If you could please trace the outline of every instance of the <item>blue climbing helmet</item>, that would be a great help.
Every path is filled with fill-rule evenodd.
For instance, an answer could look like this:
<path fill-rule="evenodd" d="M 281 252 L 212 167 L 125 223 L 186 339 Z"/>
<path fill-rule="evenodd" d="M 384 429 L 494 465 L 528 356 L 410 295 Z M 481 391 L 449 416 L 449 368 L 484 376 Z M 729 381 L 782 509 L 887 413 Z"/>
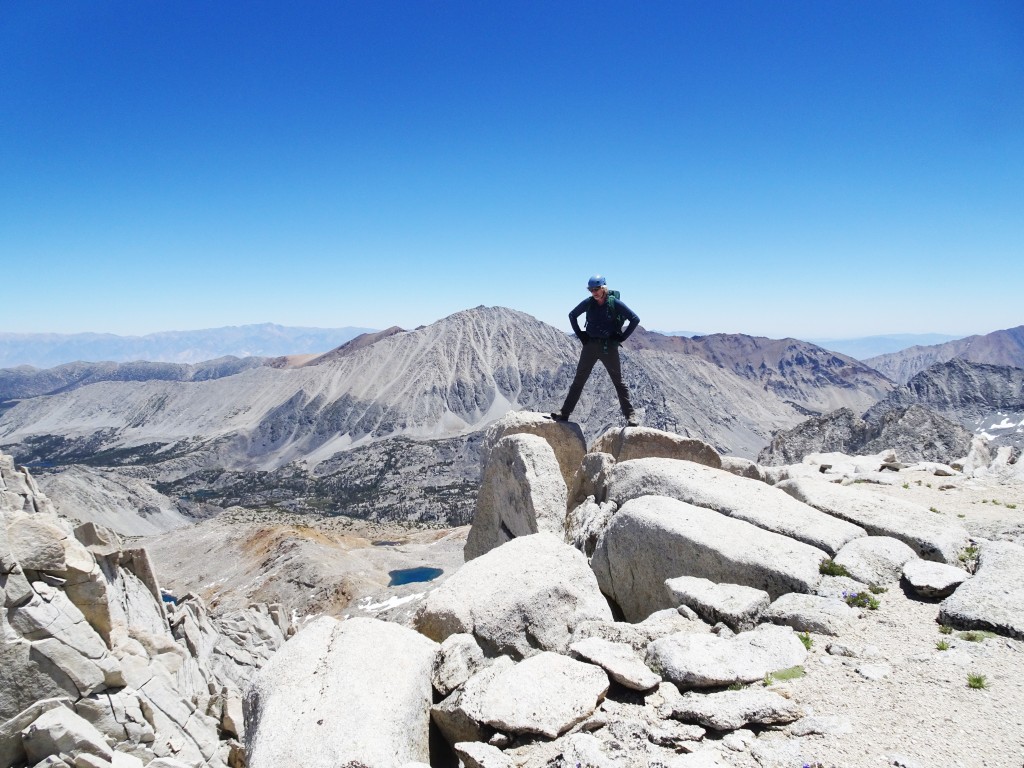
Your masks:
<path fill-rule="evenodd" d="M 588 288 L 590 290 L 606 286 L 606 280 L 604 276 L 596 274 L 589 278 L 588 283 Z"/>

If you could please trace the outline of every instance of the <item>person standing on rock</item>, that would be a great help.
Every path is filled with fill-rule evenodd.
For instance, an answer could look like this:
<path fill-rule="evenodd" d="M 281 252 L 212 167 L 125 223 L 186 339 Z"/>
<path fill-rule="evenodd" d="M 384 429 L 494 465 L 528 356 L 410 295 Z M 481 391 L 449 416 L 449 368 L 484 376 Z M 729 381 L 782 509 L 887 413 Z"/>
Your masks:
<path fill-rule="evenodd" d="M 609 291 L 604 276 L 594 275 L 587 281 L 591 296 L 580 303 L 568 314 L 572 329 L 583 345 L 575 376 L 561 410 L 550 415 L 556 421 L 567 421 L 570 417 L 595 364 L 600 360 L 608 372 L 618 397 L 621 410 L 629 426 L 637 426 L 639 422 L 630 401 L 628 389 L 622 380 L 619 347 L 633 332 L 639 324 L 639 317 L 619 299 L 618 291 Z M 586 313 L 586 330 L 581 330 L 577 318 Z"/>

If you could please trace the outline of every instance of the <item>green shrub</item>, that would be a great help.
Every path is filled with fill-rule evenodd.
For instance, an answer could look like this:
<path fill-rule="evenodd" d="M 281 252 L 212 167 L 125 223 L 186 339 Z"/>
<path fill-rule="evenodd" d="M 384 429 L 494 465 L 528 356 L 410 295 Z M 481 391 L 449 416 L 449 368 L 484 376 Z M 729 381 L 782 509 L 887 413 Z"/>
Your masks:
<path fill-rule="evenodd" d="M 940 651 L 944 651 L 950 649 L 950 645 L 946 640 L 941 640 L 936 643 L 936 649 Z"/>
<path fill-rule="evenodd" d="M 946 625 L 940 625 L 939 630 L 940 634 L 947 635 L 952 634 L 953 630 L 952 626 Z"/>
<path fill-rule="evenodd" d="M 878 595 L 879 594 L 883 594 L 887 592 L 887 588 L 875 585 L 868 586 L 872 594 Z"/>
<path fill-rule="evenodd" d="M 988 687 L 986 676 L 979 674 L 968 674 L 968 686 L 973 689 L 984 689 Z"/>
<path fill-rule="evenodd" d="M 805 631 L 797 635 L 800 640 L 806 649 L 809 650 L 813 647 L 813 640 L 808 632 Z"/>
<path fill-rule="evenodd" d="M 959 637 L 964 640 L 970 642 L 980 642 L 997 636 L 993 632 L 981 630 L 973 630 L 960 633 Z"/>
<path fill-rule="evenodd" d="M 843 565 L 835 563 L 832 559 L 824 559 L 819 566 L 819 573 L 823 575 L 834 576 L 850 576 L 849 572 Z"/>

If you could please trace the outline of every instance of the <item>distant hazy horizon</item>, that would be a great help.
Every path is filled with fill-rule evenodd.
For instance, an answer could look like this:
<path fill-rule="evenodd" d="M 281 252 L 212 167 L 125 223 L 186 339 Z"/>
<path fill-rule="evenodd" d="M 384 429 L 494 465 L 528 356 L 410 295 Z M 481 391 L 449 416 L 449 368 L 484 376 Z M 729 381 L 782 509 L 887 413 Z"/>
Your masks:
<path fill-rule="evenodd" d="M 154 362 L 196 363 L 227 355 L 265 357 L 326 352 L 363 333 L 369 333 L 381 329 L 348 327 L 336 328 L 292 327 L 270 322 L 189 330 L 171 330 L 136 336 L 89 332 L 72 334 L 0 332 L 0 368 L 10 368 L 22 365 L 47 368 L 78 361 L 131 362 L 139 359 Z M 881 336 L 846 339 L 800 339 L 859 359 L 920 345 L 938 344 L 957 338 L 940 334 L 890 334 Z M 711 333 L 670 332 L 653 331 L 667 335 L 693 336 Z"/>

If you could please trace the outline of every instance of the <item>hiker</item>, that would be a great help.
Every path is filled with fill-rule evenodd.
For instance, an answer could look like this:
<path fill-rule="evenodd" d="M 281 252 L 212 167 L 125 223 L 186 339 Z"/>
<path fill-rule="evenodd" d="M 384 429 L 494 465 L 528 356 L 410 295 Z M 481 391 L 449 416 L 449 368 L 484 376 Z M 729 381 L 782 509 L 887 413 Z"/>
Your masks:
<path fill-rule="evenodd" d="M 567 421 L 571 415 L 594 366 L 600 360 L 607 370 L 617 393 L 621 410 L 629 426 L 638 426 L 639 422 L 629 399 L 628 389 L 622 380 L 618 346 L 633 333 L 639 322 L 638 316 L 619 299 L 618 291 L 609 291 L 604 276 L 594 275 L 587 281 L 591 297 L 584 300 L 569 313 L 570 324 L 583 345 L 575 376 L 560 412 L 553 412 L 550 417 L 556 421 Z M 581 331 L 577 318 L 586 312 L 586 329 Z M 623 324 L 626 320 L 628 324 L 623 330 Z"/>

